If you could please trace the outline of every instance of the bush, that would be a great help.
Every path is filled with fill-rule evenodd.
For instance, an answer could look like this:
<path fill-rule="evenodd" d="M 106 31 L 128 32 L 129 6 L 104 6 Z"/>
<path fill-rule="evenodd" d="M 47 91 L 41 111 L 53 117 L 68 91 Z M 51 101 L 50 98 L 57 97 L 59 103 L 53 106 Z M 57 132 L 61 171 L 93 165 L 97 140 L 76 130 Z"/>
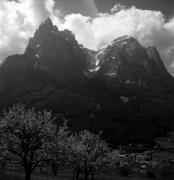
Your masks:
<path fill-rule="evenodd" d="M 125 177 L 128 177 L 131 173 L 131 168 L 127 165 L 123 165 L 125 166 L 120 167 L 120 174 Z"/>
<path fill-rule="evenodd" d="M 155 179 L 156 177 L 155 172 L 154 174 L 153 170 L 148 170 L 148 178 Z"/>
<path fill-rule="evenodd" d="M 160 176 L 165 177 L 173 177 L 174 179 L 174 167 L 173 167 L 169 165 L 166 166 L 161 168 L 160 169 Z"/>

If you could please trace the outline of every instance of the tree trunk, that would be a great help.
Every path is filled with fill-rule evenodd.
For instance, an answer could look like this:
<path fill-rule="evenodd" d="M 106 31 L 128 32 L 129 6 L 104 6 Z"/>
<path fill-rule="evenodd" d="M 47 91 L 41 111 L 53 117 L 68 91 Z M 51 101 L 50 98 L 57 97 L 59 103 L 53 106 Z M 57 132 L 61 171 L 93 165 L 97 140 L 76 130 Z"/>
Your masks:
<path fill-rule="evenodd" d="M 76 180 L 79 180 L 80 172 L 79 170 L 76 170 Z"/>
<path fill-rule="evenodd" d="M 40 174 L 43 174 L 43 167 L 40 167 Z"/>
<path fill-rule="evenodd" d="M 52 169 L 54 176 L 57 176 L 57 173 L 58 171 L 56 167 L 52 167 Z"/>
<path fill-rule="evenodd" d="M 92 170 L 91 175 L 91 180 L 94 180 L 94 172 Z"/>
<path fill-rule="evenodd" d="M 73 167 L 73 180 L 75 180 L 75 171 Z"/>
<path fill-rule="evenodd" d="M 87 170 L 85 173 L 85 180 L 88 180 L 89 172 Z"/>
<path fill-rule="evenodd" d="M 58 168 L 58 166 L 57 162 L 53 160 L 53 161 L 51 165 L 52 171 L 55 177 L 56 175 L 57 177 Z"/>
<path fill-rule="evenodd" d="M 31 178 L 31 173 L 32 171 L 30 169 L 26 168 L 25 171 L 25 180 L 30 180 Z"/>
<path fill-rule="evenodd" d="M 4 169 L 6 165 L 6 161 L 4 159 L 2 160 L 1 161 L 1 165 L 2 169 Z"/>

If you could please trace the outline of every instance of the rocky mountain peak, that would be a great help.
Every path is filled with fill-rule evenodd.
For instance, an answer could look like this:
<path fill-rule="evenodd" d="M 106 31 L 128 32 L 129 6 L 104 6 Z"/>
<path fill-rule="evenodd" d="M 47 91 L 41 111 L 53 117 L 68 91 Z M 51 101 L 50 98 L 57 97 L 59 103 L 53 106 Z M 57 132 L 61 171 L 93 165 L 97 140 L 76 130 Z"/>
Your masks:
<path fill-rule="evenodd" d="M 132 44 L 137 45 L 135 46 L 140 46 L 140 43 L 134 38 L 131 36 L 125 35 L 123 36 L 122 36 L 118 38 L 113 41 L 112 41 L 111 45 L 116 45 L 120 47 L 124 47 L 129 45 Z"/>
<path fill-rule="evenodd" d="M 53 24 L 50 18 L 49 18 L 43 22 L 36 31 L 33 38 L 30 39 L 28 46 L 25 52 L 25 54 L 29 57 L 31 58 L 28 59 L 34 59 L 33 67 L 36 69 L 40 69 L 50 74 L 55 78 L 60 80 L 62 81 L 66 81 L 73 78 L 77 80 L 77 79 L 82 77 L 85 61 L 85 57 L 83 53 L 83 49 L 78 43 L 73 33 L 69 30 L 59 31 L 57 27 L 53 25 Z"/>
<path fill-rule="evenodd" d="M 40 69 L 47 73 L 51 74 L 55 78 L 62 81 L 73 81 L 78 79 L 82 79 L 86 76 L 91 78 L 95 76 L 109 80 L 108 78 L 121 83 L 131 82 L 135 84 L 141 81 L 146 85 L 150 79 L 156 79 L 160 77 L 168 77 L 168 73 L 162 62 L 160 55 L 155 47 L 144 47 L 139 43 L 137 39 L 126 35 L 118 38 L 111 42 L 108 46 L 97 53 L 84 48 L 78 44 L 74 34 L 70 30 L 59 31 L 57 27 L 53 25 L 53 24 L 50 18 L 41 23 L 33 38 L 30 39 L 28 46 L 26 50 L 23 58 L 25 62 L 26 66 L 28 66 L 28 64 L 35 69 Z"/>
<path fill-rule="evenodd" d="M 130 56 L 138 55 L 138 56 L 142 54 L 144 55 L 144 47 L 142 47 L 140 43 L 139 44 L 138 40 L 130 36 L 125 35 L 125 36 L 120 37 L 113 41 L 113 43 L 110 43 L 114 46 L 116 46 L 120 48 L 121 49 L 125 50 L 128 54 Z"/>
<path fill-rule="evenodd" d="M 52 22 L 51 18 L 48 18 L 40 24 L 38 31 L 47 32 L 57 32 L 58 30 L 57 26 L 54 26 Z"/>
<path fill-rule="evenodd" d="M 79 46 L 74 34 L 71 31 L 67 30 L 59 31 L 57 26 L 53 25 L 52 20 L 49 18 L 47 19 L 41 23 L 39 27 L 36 31 L 33 38 L 30 38 L 28 46 L 26 50 L 26 52 L 27 54 L 27 51 L 31 51 L 31 49 L 35 51 L 35 52 L 37 59 L 40 53 L 38 53 L 44 49 L 51 49 L 51 48 L 55 49 L 57 47 L 51 47 L 54 45 L 59 43 L 63 41 L 63 42 L 68 44 L 74 47 L 74 48 L 78 48 Z"/>
<path fill-rule="evenodd" d="M 153 69 L 154 73 L 158 75 L 159 76 L 167 76 L 168 78 L 169 74 L 162 61 L 159 53 L 157 49 L 155 48 L 157 47 L 152 46 L 148 46 L 147 48 L 146 46 L 146 51 L 148 56 L 150 60 L 151 66 Z"/>
<path fill-rule="evenodd" d="M 43 22 L 40 26 L 44 25 L 49 26 L 51 26 L 52 28 L 53 24 L 52 21 L 50 17 L 47 18 L 47 19 L 43 21 Z"/>
<path fill-rule="evenodd" d="M 131 82 L 134 84 L 140 83 L 138 82 L 142 81 L 145 86 L 149 83 L 149 79 L 153 81 L 152 79 L 164 78 L 168 78 L 168 73 L 166 69 L 156 48 L 154 47 L 148 47 L 146 48 L 141 45 L 135 38 L 128 36 L 123 36 L 116 39 L 104 49 L 99 52 L 96 56 L 96 61 L 98 73 L 99 76 L 105 78 L 110 78 L 118 81 L 122 83 Z"/>
<path fill-rule="evenodd" d="M 51 19 L 49 18 L 47 19 L 41 23 L 39 27 L 36 31 L 33 38 L 30 38 L 28 46 L 29 47 L 32 49 L 36 49 L 39 48 L 41 43 L 44 43 L 45 39 L 46 39 L 52 34 L 57 34 L 59 32 L 57 26 L 54 26 Z"/>
<path fill-rule="evenodd" d="M 156 63 L 162 62 L 160 60 L 159 62 L 160 56 L 160 55 L 157 49 L 155 48 L 157 47 L 151 46 L 146 46 L 148 47 L 144 47 L 146 48 L 146 52 L 147 52 L 149 58 L 154 60 L 155 62 L 156 60 Z"/>

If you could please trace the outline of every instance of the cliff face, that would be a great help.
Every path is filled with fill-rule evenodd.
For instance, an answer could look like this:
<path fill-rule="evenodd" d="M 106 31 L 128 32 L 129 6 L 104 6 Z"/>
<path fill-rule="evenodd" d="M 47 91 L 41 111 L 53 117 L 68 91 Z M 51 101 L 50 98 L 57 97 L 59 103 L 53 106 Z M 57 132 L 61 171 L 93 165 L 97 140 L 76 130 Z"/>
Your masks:
<path fill-rule="evenodd" d="M 98 70 L 98 75 L 102 78 L 112 80 L 116 83 L 116 82 L 123 83 L 136 84 L 140 84 L 148 86 L 152 86 L 155 84 L 161 86 L 160 79 L 168 79 L 170 76 L 163 64 L 159 54 L 155 47 L 148 47 L 146 48 L 141 46 L 139 42 L 135 39 L 131 37 L 127 36 L 123 36 L 113 41 L 109 46 L 102 50 L 96 55 L 96 59 Z"/>
<path fill-rule="evenodd" d="M 74 80 L 78 83 L 82 83 L 83 79 L 83 72 L 85 71 L 86 65 L 86 58 L 84 54 L 83 49 L 77 42 L 74 35 L 69 31 L 67 30 L 63 31 L 59 31 L 57 27 L 53 25 L 50 19 L 47 19 L 46 21 L 41 24 L 39 28 L 36 32 L 34 36 L 30 41 L 25 53 L 26 54 L 31 57 L 31 52 L 35 54 L 35 62 L 32 66 L 36 69 L 41 69 L 46 72 L 50 74 L 55 78 L 66 83 L 71 83 L 69 84 L 75 83 Z"/>

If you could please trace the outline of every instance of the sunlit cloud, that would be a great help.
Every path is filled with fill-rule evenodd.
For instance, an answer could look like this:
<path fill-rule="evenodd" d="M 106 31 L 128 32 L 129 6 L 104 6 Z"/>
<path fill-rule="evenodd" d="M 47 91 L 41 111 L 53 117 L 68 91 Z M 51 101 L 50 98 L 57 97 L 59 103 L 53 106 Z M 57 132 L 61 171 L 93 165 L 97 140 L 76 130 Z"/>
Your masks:
<path fill-rule="evenodd" d="M 29 0 L 13 1 L 1 0 L 0 3 L 0 38 L 1 36 L 0 43 L 0 62 L 2 62 L 7 56 L 18 53 L 23 53 L 27 45 L 29 37 L 33 36 L 34 31 L 36 30 L 41 21 L 51 15 L 52 15 L 51 12 L 54 5 L 54 1 L 52 0 L 42 0 L 44 1 Z"/>
<path fill-rule="evenodd" d="M 113 6 L 113 8 L 111 8 L 110 12 L 113 13 L 117 13 L 122 10 L 127 8 L 126 7 L 126 6 L 119 4 L 115 4 L 117 5 Z"/>
<path fill-rule="evenodd" d="M 55 5 L 55 1 L 53 0 L 45 0 L 44 4 L 45 2 L 45 8 L 47 9 L 51 16 L 55 15 L 54 14 L 54 10 L 53 10 Z"/>
<path fill-rule="evenodd" d="M 129 35 L 134 37 L 138 39 L 143 46 L 147 46 L 151 45 L 156 46 L 159 51 L 164 62 L 170 72 L 174 71 L 174 69 L 171 65 L 174 59 L 170 52 L 174 47 L 174 19 L 170 19 L 167 23 L 162 13 L 157 11 L 145 10 L 138 9 L 134 6 L 132 7 L 126 8 L 120 5 L 116 5 L 112 11 L 112 13 L 100 13 L 97 17 L 93 18 L 88 17 L 77 14 L 72 14 L 65 16 L 63 20 L 57 24 L 60 28 L 64 29 L 66 28 L 72 31 L 75 35 L 79 43 L 83 44 L 86 47 L 90 49 L 99 50 L 105 47 L 112 41 L 118 37 L 125 35 Z"/>

